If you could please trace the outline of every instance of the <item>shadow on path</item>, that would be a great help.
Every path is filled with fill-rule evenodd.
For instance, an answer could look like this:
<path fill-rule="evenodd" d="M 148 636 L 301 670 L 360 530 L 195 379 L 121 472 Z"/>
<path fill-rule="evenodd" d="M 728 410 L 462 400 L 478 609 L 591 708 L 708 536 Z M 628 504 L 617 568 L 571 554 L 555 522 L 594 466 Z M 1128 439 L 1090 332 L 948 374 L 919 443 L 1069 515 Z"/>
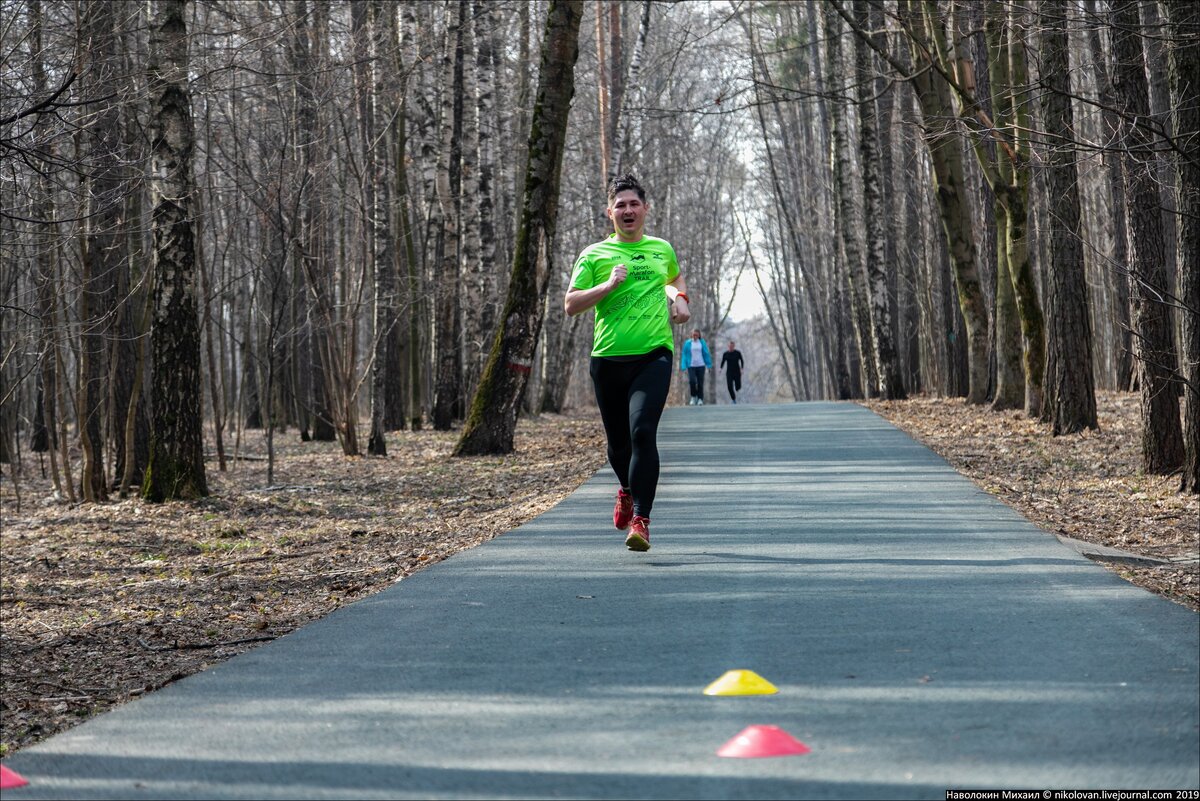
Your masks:
<path fill-rule="evenodd" d="M 951 470 L 941 459 L 865 409 L 845 403 L 669 409 L 660 434 L 664 465 L 648 554 L 629 553 L 609 521 L 614 484 L 606 468 L 554 509 L 503 537 L 442 562 L 296 632 L 18 753 L 5 763 L 32 782 L 9 798 L 943 798 L 946 788 L 1195 788 L 1200 781 L 1200 619 L 1189 610 L 1134 587 L 1071 551 Z M 714 752 L 749 724 L 781 725 L 813 750 L 800 758 L 722 760 Z M 703 688 L 729 669 L 752 669 L 781 688 L 777 695 L 741 698 L 704 697 Z"/>

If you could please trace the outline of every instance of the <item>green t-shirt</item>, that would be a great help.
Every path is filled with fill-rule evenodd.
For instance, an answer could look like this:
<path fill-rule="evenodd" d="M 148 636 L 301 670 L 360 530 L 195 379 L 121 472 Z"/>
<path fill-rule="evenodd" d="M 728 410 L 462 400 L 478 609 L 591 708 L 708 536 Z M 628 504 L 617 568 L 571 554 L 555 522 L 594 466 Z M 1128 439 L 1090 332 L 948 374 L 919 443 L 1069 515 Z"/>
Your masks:
<path fill-rule="evenodd" d="M 618 356 L 643 354 L 663 346 L 673 350 L 673 338 L 670 326 L 669 306 L 664 287 L 680 274 L 673 247 L 666 240 L 646 235 L 638 243 L 623 243 L 613 233 L 606 239 L 585 248 L 576 261 L 570 283 L 572 289 L 589 289 L 605 283 L 616 265 L 624 263 L 627 268 L 627 279 L 595 306 L 596 316 L 592 356 Z"/>

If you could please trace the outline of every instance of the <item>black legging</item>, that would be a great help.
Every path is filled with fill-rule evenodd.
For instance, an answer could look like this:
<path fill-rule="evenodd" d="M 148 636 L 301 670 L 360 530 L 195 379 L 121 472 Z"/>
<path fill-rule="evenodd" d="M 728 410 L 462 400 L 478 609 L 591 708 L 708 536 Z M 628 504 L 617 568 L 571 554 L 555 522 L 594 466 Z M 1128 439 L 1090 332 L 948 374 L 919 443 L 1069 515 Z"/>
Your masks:
<path fill-rule="evenodd" d="M 741 378 L 740 373 L 735 373 L 731 371 L 727 371 L 726 375 L 727 387 L 731 400 L 736 401 L 737 393 L 741 388 Z"/>
<path fill-rule="evenodd" d="M 622 361 L 601 357 L 592 357 L 590 371 L 608 443 L 607 454 L 611 465 L 622 487 L 628 488 L 632 496 L 634 515 L 649 517 L 655 496 L 660 467 L 656 441 L 657 429 L 669 390 L 672 371 L 672 355 L 669 349 L 660 348 L 635 360 Z"/>

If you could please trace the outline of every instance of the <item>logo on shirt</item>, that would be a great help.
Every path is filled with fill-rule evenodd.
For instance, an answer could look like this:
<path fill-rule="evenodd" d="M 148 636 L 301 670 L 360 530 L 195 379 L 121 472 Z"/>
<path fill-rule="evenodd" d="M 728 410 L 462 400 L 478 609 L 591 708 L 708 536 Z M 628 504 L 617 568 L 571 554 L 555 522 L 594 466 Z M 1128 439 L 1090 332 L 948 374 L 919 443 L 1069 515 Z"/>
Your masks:
<path fill-rule="evenodd" d="M 644 254 L 638 253 L 633 256 L 631 260 L 634 261 L 644 261 L 645 259 Z"/>

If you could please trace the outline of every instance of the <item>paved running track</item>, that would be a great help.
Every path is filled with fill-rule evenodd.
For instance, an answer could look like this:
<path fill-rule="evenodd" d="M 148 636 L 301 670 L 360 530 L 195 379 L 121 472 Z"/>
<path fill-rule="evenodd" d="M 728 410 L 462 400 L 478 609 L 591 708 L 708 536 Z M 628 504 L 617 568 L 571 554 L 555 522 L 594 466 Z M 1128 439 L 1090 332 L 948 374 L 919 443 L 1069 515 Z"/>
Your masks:
<path fill-rule="evenodd" d="M 664 464 L 648 554 L 628 553 L 610 523 L 614 481 L 606 468 L 553 510 L 492 542 L 449 559 L 272 643 L 87 722 L 4 761 L 31 783 L 4 793 L 4 801 L 50 798 L 513 798 L 944 798 L 947 788 L 1099 789 L 1196 788 L 1200 783 L 1200 618 L 1189 610 L 1134 587 L 1065 547 L 953 471 L 940 458 L 872 413 L 853 404 L 810 403 L 793 405 L 678 407 L 667 411 L 659 438 Z M 715 750 L 750 724 L 777 724 L 812 748 L 808 755 L 760 759 L 720 758 Z M 708 697 L 701 690 L 729 669 L 751 669 L 781 688 L 772 696 Z"/>

